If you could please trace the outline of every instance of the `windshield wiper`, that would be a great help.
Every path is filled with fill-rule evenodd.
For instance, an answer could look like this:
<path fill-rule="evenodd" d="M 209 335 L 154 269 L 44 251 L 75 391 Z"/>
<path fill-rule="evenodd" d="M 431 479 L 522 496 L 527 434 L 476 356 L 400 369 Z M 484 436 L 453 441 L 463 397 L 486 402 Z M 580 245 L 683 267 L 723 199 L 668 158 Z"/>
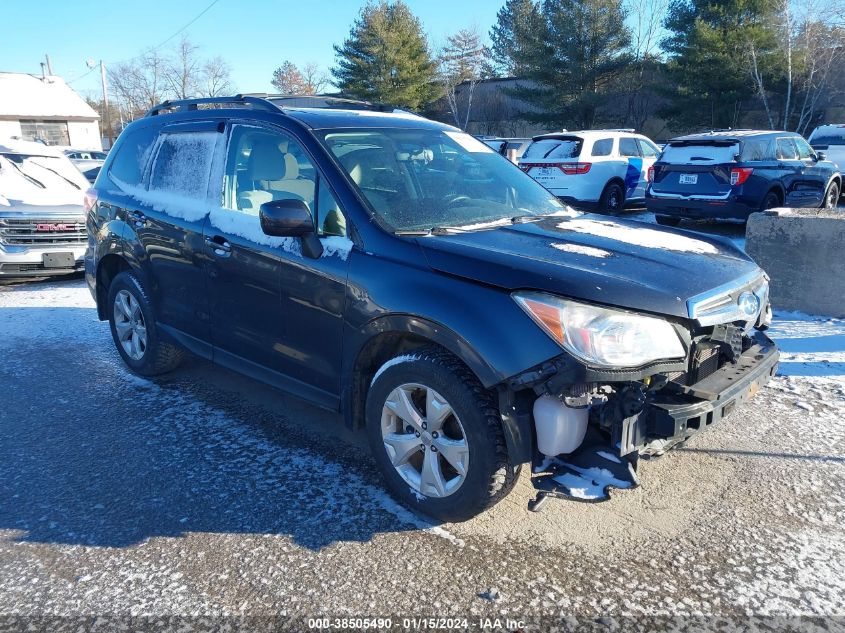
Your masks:
<path fill-rule="evenodd" d="M 42 189 L 46 189 L 46 186 L 41 182 L 35 178 L 24 172 L 22 168 L 14 161 L 10 159 L 7 159 L 8 163 L 14 167 L 22 176 L 37 186 L 41 187 Z"/>
<path fill-rule="evenodd" d="M 57 171 L 38 162 L 30 160 L 33 164 L 38 166 L 55 174 L 73 186 L 78 190 L 81 190 L 81 188 L 78 184 L 67 178 L 63 175 Z"/>
<path fill-rule="evenodd" d="M 394 231 L 394 235 L 401 236 L 426 236 L 432 233 L 432 229 L 414 229 L 410 230 L 398 230 Z"/>

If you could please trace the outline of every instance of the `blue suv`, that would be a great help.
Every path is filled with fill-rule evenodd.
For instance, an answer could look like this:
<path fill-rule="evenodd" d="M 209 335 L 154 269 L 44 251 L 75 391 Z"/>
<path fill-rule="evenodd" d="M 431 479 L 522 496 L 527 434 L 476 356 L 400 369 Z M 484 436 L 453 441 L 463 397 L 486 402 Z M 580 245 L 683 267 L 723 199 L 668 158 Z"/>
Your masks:
<path fill-rule="evenodd" d="M 649 185 L 646 192 L 647 209 L 655 213 L 658 223 L 675 226 L 683 219 L 729 219 L 745 221 L 752 212 L 779 206 L 832 208 L 837 205 L 842 188 L 842 177 L 835 164 L 827 160 L 824 154 L 816 151 L 797 133 L 773 131 L 734 130 L 712 132 L 683 136 L 671 140 L 649 172 Z"/>
<path fill-rule="evenodd" d="M 338 413 L 350 428 L 363 428 L 388 487 L 401 502 L 440 520 L 464 520 L 497 503 L 515 486 L 522 464 L 530 464 L 536 509 L 550 496 L 586 501 L 607 500 L 609 488 L 634 488 L 639 456 L 659 455 L 715 424 L 755 394 L 776 372 L 779 353 L 765 333 L 771 318 L 767 276 L 744 252 L 720 240 L 617 218 L 575 212 L 494 150 L 458 129 L 386 106 L 331 98 L 241 95 L 164 103 L 124 129 L 87 196 L 86 276 L 101 320 L 108 320 L 117 352 L 132 371 L 148 377 L 175 369 L 187 351 Z"/>

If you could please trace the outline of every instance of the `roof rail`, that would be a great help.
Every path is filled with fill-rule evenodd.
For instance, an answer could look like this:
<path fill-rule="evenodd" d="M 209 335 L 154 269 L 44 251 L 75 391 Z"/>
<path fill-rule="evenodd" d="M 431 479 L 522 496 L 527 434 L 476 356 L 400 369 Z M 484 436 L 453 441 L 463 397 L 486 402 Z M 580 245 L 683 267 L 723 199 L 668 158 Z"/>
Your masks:
<path fill-rule="evenodd" d="M 145 116 L 155 116 L 170 110 L 186 111 L 197 110 L 200 105 L 228 104 L 241 105 L 246 105 L 270 111 L 276 111 L 286 108 L 306 107 L 327 108 L 343 108 L 367 110 L 386 112 L 401 111 L 395 106 L 329 95 L 272 94 L 265 93 L 241 93 L 233 96 L 168 100 L 153 107 L 146 112 Z M 286 101 L 302 101 L 304 100 L 316 102 L 307 106 L 300 104 L 284 105 Z"/>
<path fill-rule="evenodd" d="M 170 110 L 186 111 L 197 110 L 199 105 L 214 104 L 230 104 L 247 105 L 266 110 L 277 111 L 278 108 L 261 95 L 245 94 L 238 94 L 233 96 L 223 97 L 196 98 L 164 101 L 148 110 L 145 116 L 155 116 L 165 111 Z"/>

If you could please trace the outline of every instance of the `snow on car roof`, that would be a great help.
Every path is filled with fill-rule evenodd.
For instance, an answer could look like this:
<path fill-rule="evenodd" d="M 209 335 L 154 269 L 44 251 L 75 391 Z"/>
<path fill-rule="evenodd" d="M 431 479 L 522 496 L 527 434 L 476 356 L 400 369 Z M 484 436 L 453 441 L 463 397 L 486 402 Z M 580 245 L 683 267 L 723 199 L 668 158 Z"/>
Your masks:
<path fill-rule="evenodd" d="M 688 141 L 713 139 L 729 141 L 732 140 L 739 140 L 747 137 L 767 135 L 781 135 L 786 134 L 795 136 L 795 132 L 790 132 L 770 130 L 756 130 L 744 129 L 742 130 L 719 130 L 690 134 L 672 138 L 669 143 Z"/>
<path fill-rule="evenodd" d="M 568 131 L 554 132 L 537 135 L 531 139 L 535 141 L 547 139 L 570 137 L 574 136 L 587 138 L 596 137 L 600 137 L 604 138 L 623 135 L 630 136 L 643 136 L 631 130 L 613 129 L 601 129 L 599 130 L 588 130 Z"/>

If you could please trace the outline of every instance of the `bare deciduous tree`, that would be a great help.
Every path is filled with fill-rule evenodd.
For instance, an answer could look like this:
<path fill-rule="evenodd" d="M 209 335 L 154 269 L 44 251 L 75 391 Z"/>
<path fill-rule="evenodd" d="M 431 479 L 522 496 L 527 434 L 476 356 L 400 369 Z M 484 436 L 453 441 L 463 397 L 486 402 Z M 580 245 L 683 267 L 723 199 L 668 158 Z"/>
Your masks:
<path fill-rule="evenodd" d="M 192 97 L 197 94 L 200 81 L 201 69 L 201 63 L 197 55 L 199 47 L 190 42 L 187 36 L 183 36 L 177 46 L 175 55 L 168 59 L 165 69 L 165 77 L 169 92 L 178 99 L 184 99 Z"/>
<path fill-rule="evenodd" d="M 487 60 L 487 53 L 481 42 L 481 35 L 476 27 L 468 29 L 462 29 L 448 38 L 439 56 L 440 76 L 448 106 L 457 126 L 466 130 L 469 124 L 476 84 L 482 77 Z"/>
<path fill-rule="evenodd" d="M 234 93 L 235 89 L 231 81 L 230 75 L 231 71 L 229 66 L 222 57 L 216 56 L 206 61 L 202 67 L 201 78 L 200 95 L 204 97 L 217 97 Z"/>
<path fill-rule="evenodd" d="M 109 76 L 111 88 L 117 98 L 124 120 L 130 121 L 142 115 L 148 109 L 164 100 L 167 93 L 165 74 L 166 62 L 165 58 L 155 51 L 151 51 L 131 61 L 120 64 L 109 71 Z"/>

